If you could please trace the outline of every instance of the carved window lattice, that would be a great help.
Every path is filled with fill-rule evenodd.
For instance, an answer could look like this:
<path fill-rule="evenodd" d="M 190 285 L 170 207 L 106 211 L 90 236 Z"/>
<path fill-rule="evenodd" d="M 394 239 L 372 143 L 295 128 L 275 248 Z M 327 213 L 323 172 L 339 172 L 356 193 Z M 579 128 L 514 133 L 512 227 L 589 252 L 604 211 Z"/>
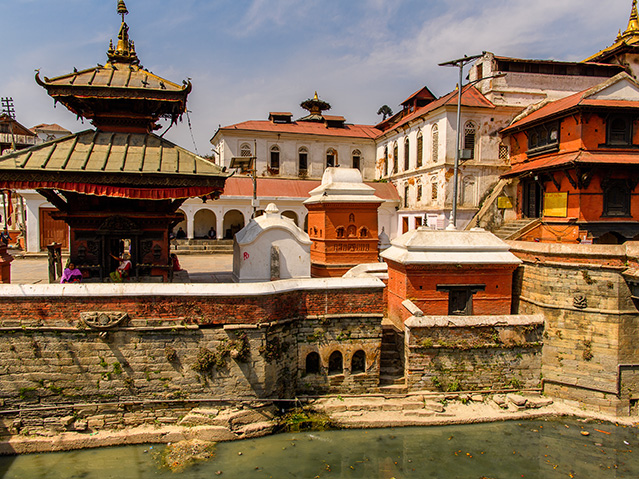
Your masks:
<path fill-rule="evenodd" d="M 432 158 L 432 162 L 437 162 L 438 160 L 439 144 L 439 136 L 438 127 L 439 126 L 435 125 L 432 128 L 432 150 L 431 154 Z"/>
<path fill-rule="evenodd" d="M 435 203 L 438 199 L 438 192 L 439 184 L 436 178 L 432 178 L 431 181 L 431 200 Z"/>
<path fill-rule="evenodd" d="M 465 125 L 464 130 L 464 149 L 469 151 L 470 156 L 468 158 L 473 159 L 475 155 L 474 150 L 475 150 L 476 136 L 476 126 L 472 121 L 468 121 Z"/>
<path fill-rule="evenodd" d="M 240 150 L 240 156 L 243 157 L 251 157 L 252 155 L 252 150 L 250 144 L 246 143 L 245 143 L 241 145 Z"/>
<path fill-rule="evenodd" d="M 503 161 L 504 162 L 508 162 L 509 158 L 509 150 L 508 146 L 502 143 L 499 146 L 499 160 Z"/>
<path fill-rule="evenodd" d="M 419 132 L 417 138 L 417 150 L 416 167 L 419 168 L 422 166 L 423 162 L 423 136 L 421 132 Z"/>
<path fill-rule="evenodd" d="M 398 150 L 398 146 L 397 142 L 395 142 L 393 148 L 393 164 L 392 173 L 395 174 L 398 172 L 398 155 L 399 157 Z"/>
<path fill-rule="evenodd" d="M 410 143 L 408 138 L 406 138 L 404 142 L 404 171 L 408 171 L 410 168 Z"/>

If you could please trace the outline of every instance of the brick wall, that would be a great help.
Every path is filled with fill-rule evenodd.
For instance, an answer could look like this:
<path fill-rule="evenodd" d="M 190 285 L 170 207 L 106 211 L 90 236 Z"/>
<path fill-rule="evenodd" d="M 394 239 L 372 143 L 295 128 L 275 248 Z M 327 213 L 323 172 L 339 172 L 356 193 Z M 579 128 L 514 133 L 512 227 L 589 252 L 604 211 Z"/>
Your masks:
<path fill-rule="evenodd" d="M 639 384 L 635 380 L 639 367 L 639 352 L 636 341 L 639 330 L 639 312 L 631 297 L 628 285 L 621 273 L 637 263 L 636 244 L 614 245 L 570 245 L 511 242 L 512 250 L 523 262 L 515 276 L 515 306 L 521 314 L 543 314 L 546 322 L 544 335 L 543 362 L 544 390 L 550 395 L 573 401 L 577 404 L 612 414 L 628 415 L 639 398 Z"/>
<path fill-rule="evenodd" d="M 0 302 L 3 313 L 0 323 L 0 401 L 7 408 L 29 405 L 152 399 L 157 400 L 224 398 L 264 398 L 293 397 L 300 388 L 308 391 L 298 368 L 304 353 L 298 348 L 298 339 L 307 336 L 310 329 L 322 339 L 312 345 L 323 350 L 340 349 L 348 361 L 350 348 L 366 348 L 370 370 L 351 379 L 345 367 L 344 380 L 330 382 L 326 373 L 317 375 L 317 384 L 336 392 L 360 391 L 378 376 L 378 360 L 370 351 L 375 340 L 378 349 L 383 309 L 383 282 L 372 278 L 360 279 L 311 280 L 240 285 L 58 285 L 4 286 Z M 88 312 L 126 313 L 124 321 L 110 329 L 101 330 L 89 327 L 80 317 Z M 205 356 L 218 364 L 198 371 Z"/>
<path fill-rule="evenodd" d="M 464 265 L 460 268 L 456 265 L 412 265 L 406 266 L 389 260 L 388 302 L 388 316 L 401 329 L 401 323 L 410 317 L 410 313 L 401 305 L 404 300 L 409 299 L 427 315 L 447 315 L 449 297 L 448 292 L 436 290 L 438 285 L 466 284 L 485 284 L 485 290 L 476 292 L 473 296 L 473 315 L 502 315 L 511 313 L 512 285 L 512 278 L 516 265 Z"/>
<path fill-rule="evenodd" d="M 407 387 L 411 390 L 447 391 L 538 387 L 540 382 L 543 316 L 425 316 L 420 318 L 412 317 L 406 321 L 405 370 Z"/>

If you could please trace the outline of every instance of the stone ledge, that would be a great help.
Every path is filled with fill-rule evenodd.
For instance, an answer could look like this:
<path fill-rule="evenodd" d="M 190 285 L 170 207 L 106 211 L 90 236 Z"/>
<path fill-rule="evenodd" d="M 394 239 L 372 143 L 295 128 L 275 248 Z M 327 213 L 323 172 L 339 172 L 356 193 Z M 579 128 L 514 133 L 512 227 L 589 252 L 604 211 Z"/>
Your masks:
<path fill-rule="evenodd" d="M 169 283 L 152 284 L 138 283 L 98 283 L 76 284 L 40 284 L 24 285 L 10 284 L 0 285 L 0 292 L 4 298 L 61 297 L 87 297 L 92 298 L 99 297 L 182 296 L 215 297 L 259 296 L 299 291 L 318 291 L 352 289 L 380 289 L 386 287 L 380 279 L 372 277 L 357 278 L 321 278 L 282 280 L 269 282 L 240 284 L 222 283 L 215 284 Z"/>
<path fill-rule="evenodd" d="M 484 316 L 434 316 L 412 317 L 405 321 L 406 328 L 428 328 L 437 327 L 450 328 L 475 327 L 523 326 L 536 325 L 544 325 L 544 315 L 506 315 Z"/>

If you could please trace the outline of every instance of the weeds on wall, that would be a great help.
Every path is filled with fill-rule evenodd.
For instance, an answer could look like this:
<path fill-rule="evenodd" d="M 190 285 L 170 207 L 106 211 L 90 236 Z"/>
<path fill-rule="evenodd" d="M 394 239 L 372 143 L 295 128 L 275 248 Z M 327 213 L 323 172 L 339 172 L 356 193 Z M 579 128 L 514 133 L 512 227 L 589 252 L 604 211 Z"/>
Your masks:
<path fill-rule="evenodd" d="M 231 340 L 227 339 L 222 340 L 215 349 L 215 352 L 205 348 L 199 348 L 195 363 L 191 368 L 201 374 L 209 373 L 213 367 L 220 369 L 226 367 L 228 358 L 244 362 L 250 357 L 250 346 L 247 333 L 236 333 L 236 339 Z"/>

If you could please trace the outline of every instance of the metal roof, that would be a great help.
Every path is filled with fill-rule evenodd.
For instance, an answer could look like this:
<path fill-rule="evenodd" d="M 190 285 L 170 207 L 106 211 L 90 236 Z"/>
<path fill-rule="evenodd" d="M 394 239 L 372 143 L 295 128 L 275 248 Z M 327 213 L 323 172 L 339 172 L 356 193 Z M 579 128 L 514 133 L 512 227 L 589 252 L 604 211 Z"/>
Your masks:
<path fill-rule="evenodd" d="M 7 155 L 0 157 L 0 178 L 5 179 L 17 175 L 20 179 L 29 181 L 48 180 L 54 177 L 61 180 L 116 184 L 128 184 L 134 179 L 135 185 L 162 185 L 171 186 L 178 178 L 187 179 L 189 184 L 213 185 L 212 180 L 222 180 L 228 176 L 220 167 L 209 161 L 154 134 L 106 132 L 87 130 Z"/>

